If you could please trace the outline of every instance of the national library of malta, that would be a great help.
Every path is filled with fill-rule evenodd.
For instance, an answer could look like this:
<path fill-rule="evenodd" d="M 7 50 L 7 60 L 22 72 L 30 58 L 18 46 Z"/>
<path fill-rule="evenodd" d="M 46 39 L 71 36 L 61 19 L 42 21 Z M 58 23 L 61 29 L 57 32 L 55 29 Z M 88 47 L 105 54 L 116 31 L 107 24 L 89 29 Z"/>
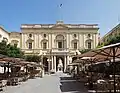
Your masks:
<path fill-rule="evenodd" d="M 71 62 L 70 60 L 72 56 L 76 55 L 76 53 L 79 53 L 79 50 L 86 49 L 93 49 L 97 46 L 98 42 L 99 33 L 98 31 L 99 29 L 97 24 L 66 24 L 62 21 L 57 21 L 56 24 L 22 24 L 20 28 L 21 28 L 21 31 L 17 32 L 10 32 L 6 31 L 3 27 L 0 27 L 0 41 L 4 39 L 5 40 L 9 43 L 13 45 L 17 45 L 17 47 L 21 48 L 23 52 L 27 55 L 37 55 L 41 56 L 43 64 L 45 65 L 45 71 L 51 70 L 58 71 L 59 69 L 60 64 L 64 65 L 62 70 L 64 71 L 66 70 L 66 66 Z"/>

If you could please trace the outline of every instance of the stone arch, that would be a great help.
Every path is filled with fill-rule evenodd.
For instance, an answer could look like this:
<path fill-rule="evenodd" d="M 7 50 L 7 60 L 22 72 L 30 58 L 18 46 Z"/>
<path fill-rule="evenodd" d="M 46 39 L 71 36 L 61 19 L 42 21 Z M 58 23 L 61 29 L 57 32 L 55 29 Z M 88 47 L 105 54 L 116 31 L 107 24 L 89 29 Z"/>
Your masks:
<path fill-rule="evenodd" d="M 59 33 L 56 37 L 56 40 L 64 40 L 64 36 L 60 34 Z"/>
<path fill-rule="evenodd" d="M 32 49 L 34 40 L 30 39 L 29 38 L 26 42 L 26 44 L 27 48 Z"/>

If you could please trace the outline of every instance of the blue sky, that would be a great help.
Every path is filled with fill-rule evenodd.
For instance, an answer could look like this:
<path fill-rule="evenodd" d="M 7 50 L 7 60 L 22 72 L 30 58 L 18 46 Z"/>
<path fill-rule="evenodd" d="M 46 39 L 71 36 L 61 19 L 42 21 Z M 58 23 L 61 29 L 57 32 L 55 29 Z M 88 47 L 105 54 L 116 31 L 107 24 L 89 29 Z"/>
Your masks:
<path fill-rule="evenodd" d="M 20 25 L 23 24 L 45 24 L 56 23 L 56 20 L 62 19 L 64 22 L 65 23 L 74 23 L 84 24 L 82 23 L 89 24 L 94 24 L 94 23 L 99 25 L 100 29 L 101 37 L 120 22 L 120 0 L 1 0 L 0 5 L 0 25 L 2 25 L 6 30 L 11 31 L 20 31 Z M 63 5 L 61 9 L 57 6 L 62 3 Z"/>

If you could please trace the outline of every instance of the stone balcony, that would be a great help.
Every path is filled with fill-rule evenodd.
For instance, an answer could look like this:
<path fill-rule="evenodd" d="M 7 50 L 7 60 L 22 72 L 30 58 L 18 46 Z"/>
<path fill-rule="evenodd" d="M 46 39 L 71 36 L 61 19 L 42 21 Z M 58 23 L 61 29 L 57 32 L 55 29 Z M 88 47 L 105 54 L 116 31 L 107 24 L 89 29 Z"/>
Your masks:
<path fill-rule="evenodd" d="M 56 54 L 55 53 L 59 54 L 63 54 L 66 53 L 64 54 L 69 53 L 75 53 L 76 50 L 75 49 L 61 48 L 54 48 L 50 49 L 22 49 L 22 52 L 23 50 L 25 54 L 40 54 L 41 51 L 43 55 L 45 53 L 47 56 L 48 54 L 49 56 L 50 50 L 52 54 Z"/>

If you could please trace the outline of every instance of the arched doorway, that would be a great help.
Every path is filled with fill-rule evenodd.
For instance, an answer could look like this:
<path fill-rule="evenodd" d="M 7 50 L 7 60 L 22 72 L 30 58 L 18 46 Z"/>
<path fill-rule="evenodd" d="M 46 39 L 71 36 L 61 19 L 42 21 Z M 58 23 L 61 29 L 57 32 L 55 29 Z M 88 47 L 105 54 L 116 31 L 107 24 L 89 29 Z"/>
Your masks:
<path fill-rule="evenodd" d="M 48 66 L 47 57 L 43 57 L 43 61 L 44 69 L 45 72 L 48 72 Z"/>

